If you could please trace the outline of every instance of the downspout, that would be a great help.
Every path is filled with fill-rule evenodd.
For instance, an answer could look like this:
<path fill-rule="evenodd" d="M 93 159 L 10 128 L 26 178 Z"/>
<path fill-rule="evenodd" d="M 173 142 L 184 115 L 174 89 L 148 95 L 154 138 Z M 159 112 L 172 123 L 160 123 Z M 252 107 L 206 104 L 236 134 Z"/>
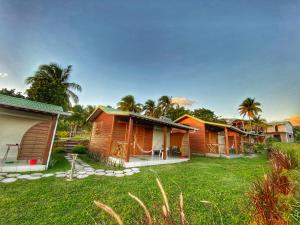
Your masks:
<path fill-rule="evenodd" d="M 55 124 L 54 131 L 53 129 L 52 139 L 49 151 L 47 162 L 46 167 L 46 171 L 48 168 L 48 167 L 50 159 L 51 152 L 53 145 L 54 140 L 57 127 L 58 121 L 60 114 L 58 114 L 57 117 Z"/>

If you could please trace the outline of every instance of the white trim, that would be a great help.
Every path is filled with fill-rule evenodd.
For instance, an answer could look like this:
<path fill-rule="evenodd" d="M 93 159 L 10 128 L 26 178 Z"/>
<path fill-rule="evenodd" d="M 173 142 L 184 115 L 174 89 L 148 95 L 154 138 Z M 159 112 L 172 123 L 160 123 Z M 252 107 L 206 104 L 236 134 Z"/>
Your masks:
<path fill-rule="evenodd" d="M 54 131 L 53 129 L 52 139 L 49 151 L 47 162 L 46 167 L 46 171 L 48 168 L 48 167 L 50 159 L 51 152 L 53 145 L 54 140 L 56 132 L 58 121 L 60 115 L 58 114 L 56 119 L 55 126 Z"/>

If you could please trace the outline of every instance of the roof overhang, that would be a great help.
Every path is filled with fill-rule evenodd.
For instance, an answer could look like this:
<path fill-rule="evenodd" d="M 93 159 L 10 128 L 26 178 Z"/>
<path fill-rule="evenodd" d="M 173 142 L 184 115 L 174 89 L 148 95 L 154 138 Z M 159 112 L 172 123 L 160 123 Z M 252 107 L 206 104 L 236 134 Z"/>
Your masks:
<path fill-rule="evenodd" d="M 245 132 L 236 127 L 226 124 L 219 123 L 206 121 L 195 117 L 188 114 L 186 114 L 176 119 L 174 122 L 176 122 L 176 123 L 187 117 L 197 121 L 201 123 L 202 123 L 213 126 L 224 128 L 226 127 L 227 128 L 235 131 L 242 134 L 247 134 L 247 132 Z"/>
<path fill-rule="evenodd" d="M 59 115 L 69 116 L 73 113 L 67 112 L 55 112 L 44 110 L 32 109 L 23 107 L 15 106 L 10 104 L 6 104 L 0 103 L 0 107 L 8 109 L 17 110 L 19 110 L 29 112 L 44 114 Z"/>
<path fill-rule="evenodd" d="M 103 112 L 110 115 L 126 117 L 130 117 L 153 124 L 154 125 L 166 126 L 174 128 L 182 129 L 187 130 L 199 130 L 196 128 L 192 127 L 177 123 L 176 123 L 172 121 L 168 121 L 143 115 L 137 113 L 122 111 L 117 111 L 119 110 L 114 111 L 110 111 L 106 110 L 106 107 L 101 106 L 97 107 L 87 119 L 87 121 L 93 122 L 91 121 L 93 121 Z"/>

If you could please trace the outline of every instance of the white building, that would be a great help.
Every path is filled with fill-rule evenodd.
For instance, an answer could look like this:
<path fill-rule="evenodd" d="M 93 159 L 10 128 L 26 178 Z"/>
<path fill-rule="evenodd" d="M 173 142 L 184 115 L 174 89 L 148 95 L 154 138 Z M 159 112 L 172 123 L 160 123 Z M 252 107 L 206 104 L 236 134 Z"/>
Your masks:
<path fill-rule="evenodd" d="M 266 129 L 266 138 L 271 138 L 269 137 L 275 138 L 281 141 L 282 142 L 293 142 L 294 140 L 293 128 L 292 124 L 288 121 L 276 121 L 268 123 L 268 125 Z"/>

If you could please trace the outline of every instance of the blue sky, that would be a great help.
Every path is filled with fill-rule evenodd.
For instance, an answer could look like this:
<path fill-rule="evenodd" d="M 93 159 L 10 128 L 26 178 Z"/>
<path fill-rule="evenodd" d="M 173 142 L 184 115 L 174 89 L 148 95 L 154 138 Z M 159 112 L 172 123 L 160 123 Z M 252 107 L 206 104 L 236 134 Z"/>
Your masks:
<path fill-rule="evenodd" d="M 6 77 L 0 75 L 0 87 L 15 88 L 21 91 L 26 89 L 24 79 L 35 71 L 40 64 L 52 62 L 56 62 L 63 66 L 73 65 L 72 79 L 83 86 L 83 92 L 79 94 L 81 104 L 107 104 L 115 106 L 121 97 L 128 94 L 136 96 L 137 101 L 142 102 L 150 98 L 155 99 L 162 95 L 187 98 L 196 102 L 189 108 L 206 107 L 225 117 L 238 117 L 237 107 L 245 97 L 254 97 L 263 104 L 263 117 L 270 120 L 287 118 L 292 115 L 300 115 L 300 28 L 300 2 L 275 0 L 265 1 L 222 0 L 166 1 L 127 0 L 67 1 L 28 1 L 0 0 L 0 73 L 8 73 Z"/>

